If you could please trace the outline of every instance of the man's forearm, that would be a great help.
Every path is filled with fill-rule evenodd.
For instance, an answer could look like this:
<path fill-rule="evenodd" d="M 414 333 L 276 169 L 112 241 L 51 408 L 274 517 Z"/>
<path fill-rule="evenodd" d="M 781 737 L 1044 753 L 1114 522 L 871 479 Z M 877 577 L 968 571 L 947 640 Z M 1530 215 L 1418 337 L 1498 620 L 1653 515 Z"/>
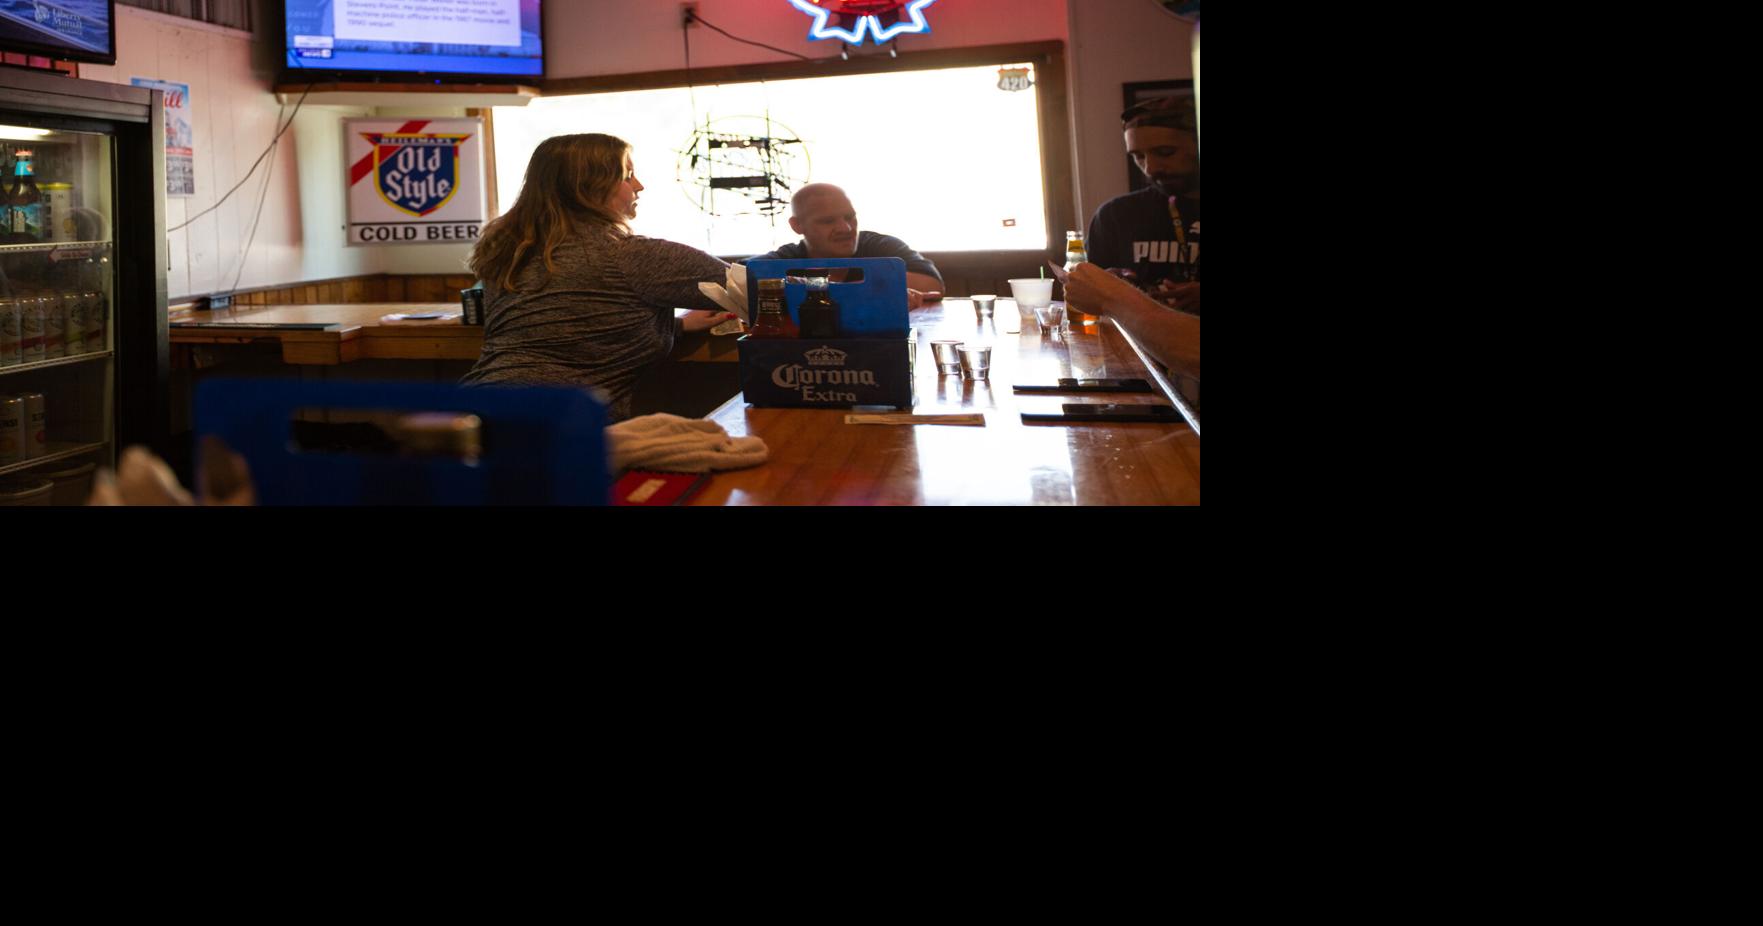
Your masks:
<path fill-rule="evenodd" d="M 1135 292 L 1109 299 L 1105 313 L 1135 337 L 1155 358 L 1180 374 L 1200 380 L 1200 317 L 1165 306 L 1143 293 Z"/>
<path fill-rule="evenodd" d="M 908 288 L 924 292 L 942 292 L 944 288 L 942 281 L 934 276 L 916 272 L 907 271 L 907 284 Z"/>

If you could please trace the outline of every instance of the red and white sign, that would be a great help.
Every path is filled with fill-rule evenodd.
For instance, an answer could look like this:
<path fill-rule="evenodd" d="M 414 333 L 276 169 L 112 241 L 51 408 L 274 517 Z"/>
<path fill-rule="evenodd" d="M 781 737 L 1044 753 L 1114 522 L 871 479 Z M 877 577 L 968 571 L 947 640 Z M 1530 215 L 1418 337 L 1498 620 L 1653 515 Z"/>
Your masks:
<path fill-rule="evenodd" d="M 353 119 L 344 121 L 348 171 L 348 244 L 352 246 L 475 243 L 485 221 L 486 207 L 481 119 L 413 120 L 400 121 Z"/>

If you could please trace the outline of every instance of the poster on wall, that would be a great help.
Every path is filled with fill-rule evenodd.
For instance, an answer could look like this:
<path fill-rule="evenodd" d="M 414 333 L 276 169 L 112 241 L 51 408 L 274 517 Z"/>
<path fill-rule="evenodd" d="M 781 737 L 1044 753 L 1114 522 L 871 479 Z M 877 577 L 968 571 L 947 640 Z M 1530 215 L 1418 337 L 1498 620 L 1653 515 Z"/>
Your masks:
<path fill-rule="evenodd" d="M 170 197 L 192 197 L 195 191 L 193 159 L 193 133 L 188 85 L 143 78 L 132 78 L 132 85 L 162 91 L 165 132 L 166 194 Z"/>
<path fill-rule="evenodd" d="M 344 119 L 349 246 L 474 243 L 485 221 L 486 205 L 481 118 L 428 120 Z"/>

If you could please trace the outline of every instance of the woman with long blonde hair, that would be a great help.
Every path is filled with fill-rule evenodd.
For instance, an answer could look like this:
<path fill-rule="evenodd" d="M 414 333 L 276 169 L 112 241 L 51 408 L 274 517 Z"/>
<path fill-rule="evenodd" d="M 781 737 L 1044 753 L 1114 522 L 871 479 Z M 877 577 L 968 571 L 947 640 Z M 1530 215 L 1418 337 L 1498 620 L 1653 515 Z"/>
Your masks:
<path fill-rule="evenodd" d="M 547 138 L 533 153 L 518 200 L 506 214 L 487 224 L 467 263 L 486 290 L 483 353 L 462 384 L 582 385 L 602 390 L 612 421 L 629 417 L 631 389 L 643 367 L 666 358 L 679 330 L 704 330 L 732 315 L 704 310 L 676 324 L 673 308 L 716 310 L 716 304 L 698 290 L 698 282 L 723 282 L 728 266 L 714 257 L 682 244 L 634 235 L 629 229 L 643 185 L 635 178 L 627 142 L 605 134 L 581 134 Z"/>

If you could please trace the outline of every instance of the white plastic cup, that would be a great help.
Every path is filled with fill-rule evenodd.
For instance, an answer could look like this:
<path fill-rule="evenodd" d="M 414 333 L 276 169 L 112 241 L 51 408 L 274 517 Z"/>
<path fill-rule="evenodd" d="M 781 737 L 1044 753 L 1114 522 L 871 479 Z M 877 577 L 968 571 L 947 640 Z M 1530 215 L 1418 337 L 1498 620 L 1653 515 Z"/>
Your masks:
<path fill-rule="evenodd" d="M 1008 280 L 1021 316 L 1026 322 L 1035 320 L 1035 308 L 1046 306 L 1051 303 L 1054 280 L 1050 279 L 1021 278 Z"/>

